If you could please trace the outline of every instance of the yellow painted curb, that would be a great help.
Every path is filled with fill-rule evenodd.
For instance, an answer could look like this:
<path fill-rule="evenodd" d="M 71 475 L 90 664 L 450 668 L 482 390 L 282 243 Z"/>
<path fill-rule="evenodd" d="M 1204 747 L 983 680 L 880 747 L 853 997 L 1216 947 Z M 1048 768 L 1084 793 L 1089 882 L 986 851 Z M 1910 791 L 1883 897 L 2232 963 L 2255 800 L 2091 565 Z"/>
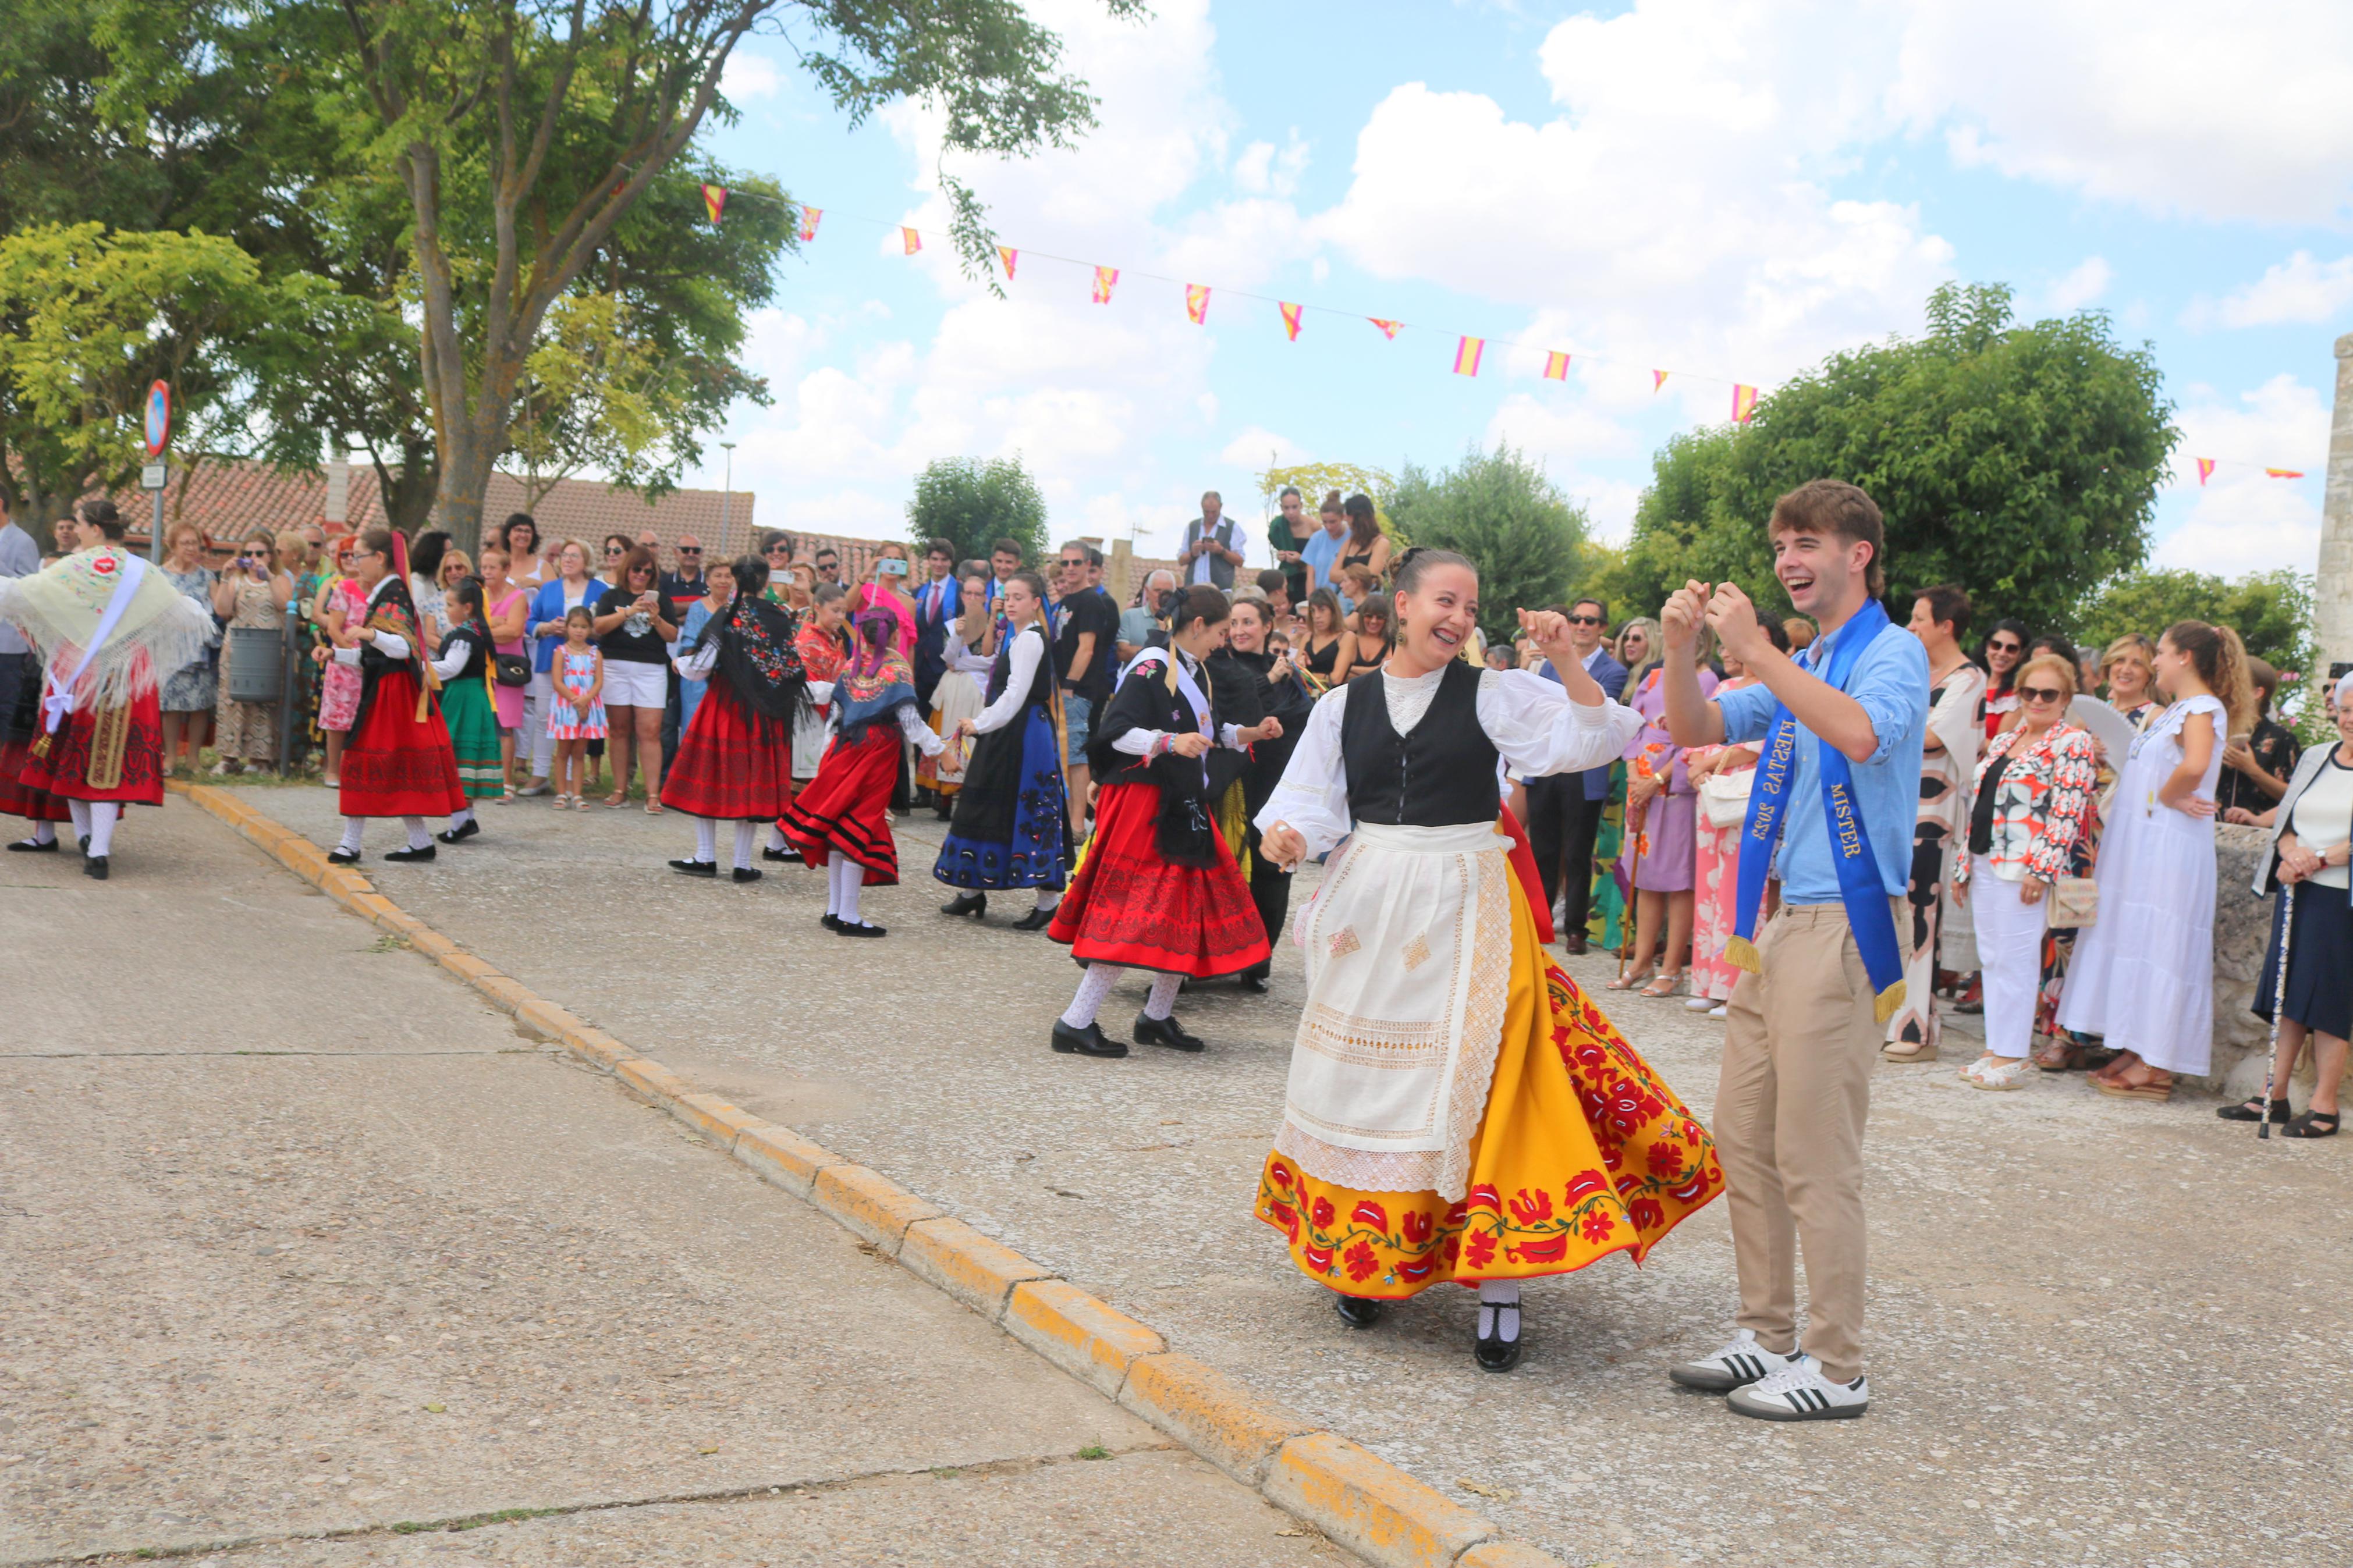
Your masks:
<path fill-rule="evenodd" d="M 900 1247 L 899 1260 L 913 1272 L 994 1322 L 999 1319 L 1015 1285 L 1052 1278 L 1052 1272 L 955 1217 L 941 1217 L 915 1222 L 908 1226 Z"/>
<path fill-rule="evenodd" d="M 829 1165 L 818 1173 L 812 1187 L 811 1202 L 845 1226 L 872 1243 L 888 1255 L 897 1256 L 906 1228 L 915 1222 L 942 1216 L 940 1210 L 866 1167 L 854 1164 Z"/>
<path fill-rule="evenodd" d="M 1330 1539 L 1383 1568 L 1419 1568 L 1430 1564 L 1453 1564 L 1467 1549 L 1499 1536 L 1494 1525 L 1356 1444 L 1327 1431 L 1287 1441 L 1276 1455 L 1261 1489 L 1272 1502 L 1314 1521 Z"/>
<path fill-rule="evenodd" d="M 1082 1380 L 1350 1551 L 1377 1564 L 1449 1564 L 1455 1568 L 1566 1568 L 1556 1558 L 1499 1536 L 1493 1524 L 1359 1447 L 1269 1401 L 1198 1360 L 1168 1351 L 1160 1334 L 871 1170 L 712 1095 L 533 991 L 401 910 L 355 870 L 329 865 L 319 847 L 224 791 L 167 780 L 166 789 L 184 795 L 363 918 L 407 936 L 412 945 L 516 1018 L 517 1029 L 535 1038 L 556 1040 L 584 1063 L 612 1073 L 629 1092 L 688 1123 L 763 1179 L 801 1197 L 1058 1366 Z"/>
<path fill-rule="evenodd" d="M 1002 1321 L 1013 1337 L 1107 1395 L 1116 1400 L 1131 1363 L 1138 1357 L 1164 1352 L 1166 1345 L 1156 1331 L 1119 1312 L 1066 1280 L 1049 1279 L 1016 1285 L 1011 1293 Z"/>
<path fill-rule="evenodd" d="M 1141 1355 L 1131 1363 L 1117 1397 L 1123 1406 L 1178 1440 L 1227 1473 L 1255 1488 L 1265 1479 L 1272 1455 L 1289 1439 L 1319 1431 L 1318 1426 L 1293 1411 L 1262 1399 L 1234 1380 L 1190 1356 L 1173 1352 Z"/>
<path fill-rule="evenodd" d="M 744 1131 L 731 1152 L 734 1158 L 765 1180 L 805 1200 L 811 1199 L 817 1176 L 828 1166 L 849 1163 L 787 1128 L 771 1125 Z"/>

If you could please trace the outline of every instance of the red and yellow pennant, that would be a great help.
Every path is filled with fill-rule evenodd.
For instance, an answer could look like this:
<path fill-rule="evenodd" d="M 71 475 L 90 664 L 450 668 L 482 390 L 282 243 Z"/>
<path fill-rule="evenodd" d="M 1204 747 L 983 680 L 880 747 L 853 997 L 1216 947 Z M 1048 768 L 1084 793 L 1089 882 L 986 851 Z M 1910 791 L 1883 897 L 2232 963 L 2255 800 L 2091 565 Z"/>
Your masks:
<path fill-rule="evenodd" d="M 910 256 L 918 253 L 922 247 L 920 233 L 914 227 L 902 226 L 900 231 L 902 240 L 903 253 Z"/>
<path fill-rule="evenodd" d="M 1545 378 L 1565 382 L 1572 357 L 1569 353 L 1548 350 L 1543 373 Z"/>
<path fill-rule="evenodd" d="M 1379 330 L 1387 340 L 1394 341 L 1401 326 L 1400 321 L 1374 318 L 1366 319 Z"/>
<path fill-rule="evenodd" d="M 1018 252 L 1016 248 L 998 246 L 997 251 L 1008 282 L 1015 279 Z"/>
<path fill-rule="evenodd" d="M 1752 419 L 1758 395 L 1756 386 L 1736 384 L 1733 393 L 1732 406 L 1732 419 L 1736 424 L 1746 424 Z"/>
<path fill-rule="evenodd" d="M 714 227 L 719 226 L 729 193 L 726 187 L 705 183 L 699 186 L 709 218 Z"/>
<path fill-rule="evenodd" d="M 1667 371 L 1654 369 L 1652 373 L 1654 379 L 1654 395 L 1661 389 L 1671 373 Z"/>
<path fill-rule="evenodd" d="M 823 211 L 816 207 L 805 206 L 801 208 L 801 221 L 798 232 L 800 241 L 806 243 L 813 241 L 817 236 Z"/>
<path fill-rule="evenodd" d="M 1460 338 L 1453 365 L 1454 374 L 1476 377 L 1478 373 L 1484 344 L 1483 339 L 1465 335 Z"/>
<path fill-rule="evenodd" d="M 1287 302 L 1278 302 L 1279 310 L 1289 341 L 1295 342 L 1301 330 L 1303 309 L 1302 305 Z"/>
<path fill-rule="evenodd" d="M 1210 286 L 1187 284 L 1186 289 L 1186 310 L 1189 321 L 1195 325 L 1204 325 L 1211 292 Z"/>
<path fill-rule="evenodd" d="M 1091 298 L 1092 303 L 1106 304 L 1110 302 L 1119 276 L 1118 268 L 1097 265 L 1093 269 L 1093 281 Z"/>
<path fill-rule="evenodd" d="M 2205 486 L 2215 469 L 2216 463 L 2214 459 L 2200 458 L 2194 460 L 2198 475 L 2198 481 L 2201 487 Z"/>
<path fill-rule="evenodd" d="M 2306 476 L 2301 471 L 2274 468 L 2267 468 L 2263 470 L 2268 477 L 2287 479 L 2299 479 Z"/>

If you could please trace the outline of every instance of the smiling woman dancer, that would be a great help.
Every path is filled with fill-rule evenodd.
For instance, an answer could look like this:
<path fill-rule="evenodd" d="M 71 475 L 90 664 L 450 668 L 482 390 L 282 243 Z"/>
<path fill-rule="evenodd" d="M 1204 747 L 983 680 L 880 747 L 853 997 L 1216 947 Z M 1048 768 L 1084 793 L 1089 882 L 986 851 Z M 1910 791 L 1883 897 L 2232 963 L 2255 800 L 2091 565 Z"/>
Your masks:
<path fill-rule="evenodd" d="M 1641 1258 L 1672 1227 L 1720 1193 L 1723 1181 L 1708 1133 L 1568 976 L 1545 959 L 1524 885 L 1509 866 L 1495 784 L 1497 757 L 1525 777 L 1607 766 L 1641 727 L 1634 713 L 1607 698 L 1575 655 L 1561 615 L 1521 612 L 1521 623 L 1560 673 L 1559 684 L 1525 671 L 1482 671 L 1458 658 L 1476 622 L 1478 574 L 1461 554 L 1413 549 L 1397 568 L 1397 645 L 1384 664 L 1320 700 L 1282 782 L 1257 817 L 1265 853 L 1287 867 L 1341 844 L 1299 926 L 1309 996 L 1293 1047 L 1283 1123 L 1263 1167 L 1256 1215 L 1285 1234 L 1295 1266 L 1330 1290 L 1350 1327 L 1371 1328 L 1383 1307 L 1446 1279 L 1480 1289 L 1474 1362 L 1487 1372 L 1510 1371 L 1523 1353 L 1519 1280 L 1575 1270 L 1611 1252 Z"/>

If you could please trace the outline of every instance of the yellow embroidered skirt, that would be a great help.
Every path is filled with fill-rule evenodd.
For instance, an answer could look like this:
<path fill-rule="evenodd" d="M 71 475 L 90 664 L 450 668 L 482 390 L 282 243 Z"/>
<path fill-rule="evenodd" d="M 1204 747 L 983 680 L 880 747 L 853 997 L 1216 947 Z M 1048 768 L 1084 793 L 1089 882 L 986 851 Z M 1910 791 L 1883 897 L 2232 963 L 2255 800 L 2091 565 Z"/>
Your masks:
<path fill-rule="evenodd" d="M 1470 1148 L 1469 1185 L 1463 1201 L 1451 1204 L 1433 1192 L 1362 1192 L 1315 1179 L 1278 1151 L 1264 1161 L 1255 1215 L 1285 1236 L 1292 1259 L 1307 1277 L 1345 1295 L 1403 1300 L 1437 1282 L 1521 1279 L 1571 1272 L 1608 1254 L 1628 1252 L 1638 1264 L 1670 1230 L 1723 1192 L 1724 1178 L 1712 1138 L 1669 1087 L 1539 945 L 1525 893 L 1513 878 L 1512 965 L 1505 1018 L 1484 1114 Z"/>

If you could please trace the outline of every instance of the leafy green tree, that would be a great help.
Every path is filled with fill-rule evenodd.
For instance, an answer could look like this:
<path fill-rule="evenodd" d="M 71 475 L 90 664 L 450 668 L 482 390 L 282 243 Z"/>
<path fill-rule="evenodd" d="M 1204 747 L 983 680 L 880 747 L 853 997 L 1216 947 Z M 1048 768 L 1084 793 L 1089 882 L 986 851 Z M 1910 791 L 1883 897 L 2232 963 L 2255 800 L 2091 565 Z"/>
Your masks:
<path fill-rule="evenodd" d="M 1398 533 L 1418 545 L 1459 552 L 1479 566 L 1482 628 L 1492 637 L 1516 632 L 1516 610 L 1548 607 L 1563 597 L 1576 574 L 1587 528 L 1587 517 L 1538 468 L 1506 444 L 1490 452 L 1472 450 L 1454 467 L 1431 473 L 1408 462 L 1388 502 Z"/>
<path fill-rule="evenodd" d="M 2126 633 L 2138 632 L 2154 639 L 2179 620 L 2199 620 L 2234 628 L 2252 654 L 2284 672 L 2302 674 L 2311 669 L 2315 578 L 2289 570 L 2253 574 L 2232 580 L 2185 569 L 2144 568 L 2115 578 L 2088 597 L 2071 623 L 2077 641 L 2085 647 L 2101 648 Z"/>
<path fill-rule="evenodd" d="M 1036 564 L 1048 548 L 1046 505 L 1037 483 L 1018 457 L 1002 458 L 955 458 L 933 461 L 918 477 L 906 511 L 916 549 L 930 538 L 946 538 L 955 544 L 956 562 L 987 558 L 997 538 L 1009 538 L 1021 542 L 1024 564 Z"/>
<path fill-rule="evenodd" d="M 2119 346 L 2104 314 L 2087 311 L 2023 326 L 2013 324 L 2010 290 L 2000 285 L 1944 285 L 1928 300 L 1926 332 L 1841 353 L 1760 399 L 1749 426 L 1683 434 L 1662 449 L 1628 549 L 1628 574 L 1644 596 L 1657 599 L 1688 577 L 1737 580 L 1765 605 L 1787 604 L 1771 581 L 1767 522 L 1776 497 L 1812 478 L 1845 479 L 1870 492 L 1886 519 L 1890 604 L 1905 607 L 1916 589 L 1948 580 L 1967 586 L 1985 619 L 2012 615 L 2037 627 L 2061 625 L 2089 589 L 2143 560 L 2158 483 L 2177 436 L 2150 351 Z"/>

